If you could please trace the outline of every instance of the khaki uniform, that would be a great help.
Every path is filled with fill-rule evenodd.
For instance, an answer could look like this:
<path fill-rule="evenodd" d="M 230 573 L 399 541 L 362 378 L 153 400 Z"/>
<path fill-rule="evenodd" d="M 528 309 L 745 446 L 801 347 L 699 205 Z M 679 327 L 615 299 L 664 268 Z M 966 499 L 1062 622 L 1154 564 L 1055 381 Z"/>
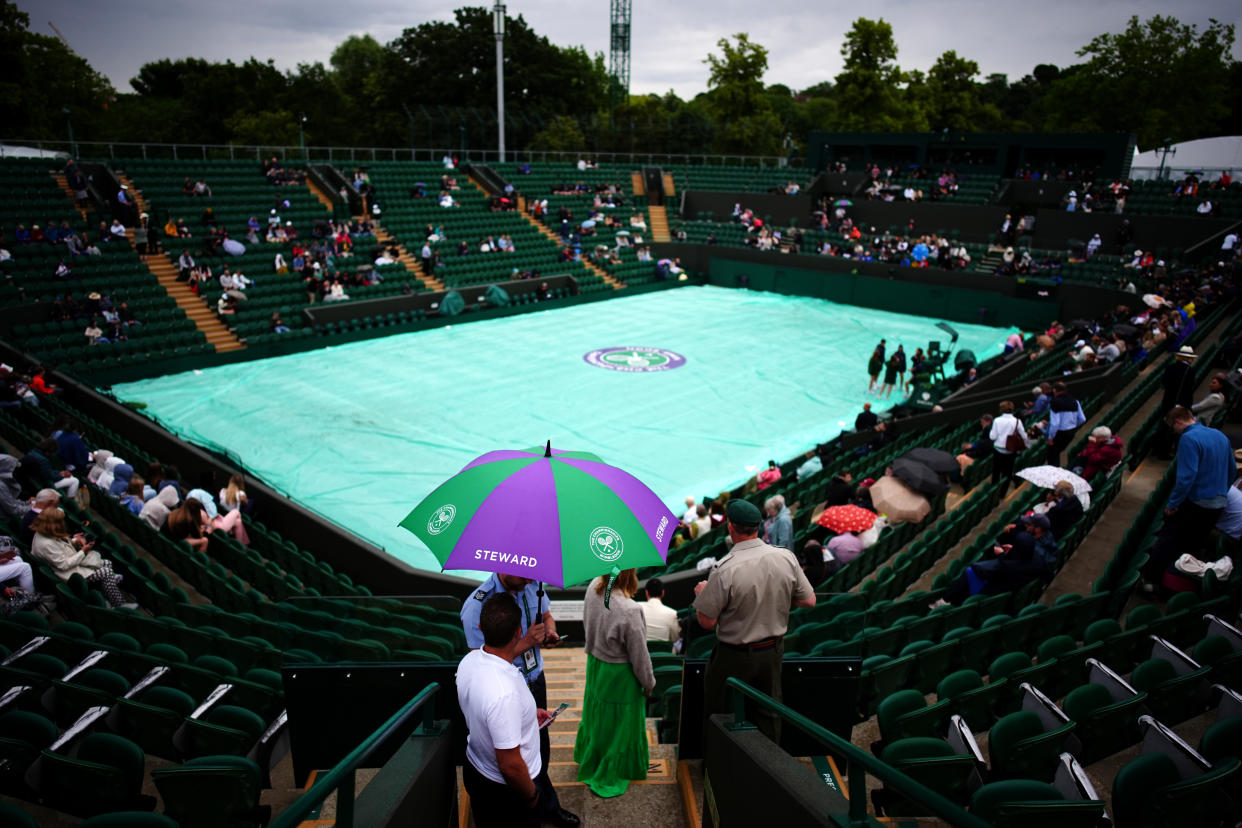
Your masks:
<path fill-rule="evenodd" d="M 793 554 L 788 550 L 771 546 L 758 539 L 740 541 L 713 568 L 707 584 L 694 602 L 696 610 L 706 617 L 717 619 L 716 631 L 718 643 L 711 656 L 705 674 L 705 713 L 730 713 L 725 682 L 730 677 L 736 677 L 777 700 L 781 699 L 780 673 L 783 650 L 781 638 L 787 630 L 791 604 L 813 597 L 814 591 Z M 779 739 L 778 721 L 773 714 L 756 709 L 753 719 L 770 738 Z"/>

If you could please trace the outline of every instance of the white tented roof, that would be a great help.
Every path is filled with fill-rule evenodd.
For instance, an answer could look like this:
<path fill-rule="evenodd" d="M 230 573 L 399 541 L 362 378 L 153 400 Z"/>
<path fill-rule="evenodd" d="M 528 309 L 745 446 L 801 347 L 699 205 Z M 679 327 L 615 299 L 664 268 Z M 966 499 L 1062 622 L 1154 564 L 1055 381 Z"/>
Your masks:
<path fill-rule="evenodd" d="M 1170 153 L 1164 165 L 1166 169 L 1177 171 L 1196 169 L 1218 170 L 1223 169 L 1242 170 L 1242 136 L 1226 136 L 1189 141 L 1173 145 L 1176 153 Z M 1161 151 L 1155 150 L 1140 153 L 1136 149 L 1132 166 L 1136 168 L 1157 168 L 1161 166 Z"/>

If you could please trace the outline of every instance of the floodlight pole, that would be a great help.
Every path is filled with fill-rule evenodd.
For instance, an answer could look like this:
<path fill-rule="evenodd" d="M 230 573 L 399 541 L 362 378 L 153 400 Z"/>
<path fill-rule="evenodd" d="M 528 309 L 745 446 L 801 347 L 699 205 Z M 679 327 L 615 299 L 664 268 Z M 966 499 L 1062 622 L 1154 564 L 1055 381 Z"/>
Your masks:
<path fill-rule="evenodd" d="M 504 76 L 503 55 L 504 50 L 505 24 L 506 6 L 498 0 L 493 10 L 493 27 L 496 43 L 497 112 L 498 140 L 498 161 L 504 163 L 506 151 L 505 142 Z"/>
<path fill-rule="evenodd" d="M 70 146 L 71 157 L 76 160 L 78 157 L 78 148 L 74 136 L 71 118 L 71 114 L 69 108 L 65 107 L 62 111 L 66 118 L 67 129 Z"/>

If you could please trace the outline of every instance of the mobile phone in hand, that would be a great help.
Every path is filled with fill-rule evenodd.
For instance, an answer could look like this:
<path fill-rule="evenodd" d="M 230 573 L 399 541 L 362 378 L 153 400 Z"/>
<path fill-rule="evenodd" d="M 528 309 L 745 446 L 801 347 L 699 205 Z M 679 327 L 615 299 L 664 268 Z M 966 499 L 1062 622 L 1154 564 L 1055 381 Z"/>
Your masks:
<path fill-rule="evenodd" d="M 539 726 L 541 729 L 546 728 L 556 719 L 559 714 L 569 707 L 568 701 L 560 704 L 557 708 L 549 713 L 549 718 Z"/>

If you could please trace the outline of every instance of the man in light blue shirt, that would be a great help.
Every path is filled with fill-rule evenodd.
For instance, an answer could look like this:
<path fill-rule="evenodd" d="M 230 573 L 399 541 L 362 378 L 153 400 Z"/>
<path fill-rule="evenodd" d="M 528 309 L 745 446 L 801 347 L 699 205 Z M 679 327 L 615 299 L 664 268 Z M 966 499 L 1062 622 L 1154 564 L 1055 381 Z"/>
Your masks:
<path fill-rule="evenodd" d="M 1217 530 L 1232 540 L 1232 546 L 1236 549 L 1242 539 L 1242 491 L 1235 486 L 1230 488 L 1227 494 L 1227 503 L 1215 526 Z"/>

